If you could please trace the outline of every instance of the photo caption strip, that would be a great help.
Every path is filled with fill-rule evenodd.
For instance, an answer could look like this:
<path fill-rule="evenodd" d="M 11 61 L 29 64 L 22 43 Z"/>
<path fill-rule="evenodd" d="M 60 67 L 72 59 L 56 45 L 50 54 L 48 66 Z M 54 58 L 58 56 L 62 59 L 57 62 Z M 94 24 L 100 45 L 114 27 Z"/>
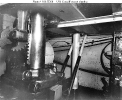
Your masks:
<path fill-rule="evenodd" d="M 85 0 L 33 0 L 33 3 L 89 3 Z"/>

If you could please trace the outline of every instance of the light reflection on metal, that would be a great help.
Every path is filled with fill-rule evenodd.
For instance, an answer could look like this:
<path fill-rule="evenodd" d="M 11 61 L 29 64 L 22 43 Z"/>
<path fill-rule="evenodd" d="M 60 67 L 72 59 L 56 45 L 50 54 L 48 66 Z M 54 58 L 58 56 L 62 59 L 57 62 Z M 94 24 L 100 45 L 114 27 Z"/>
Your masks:
<path fill-rule="evenodd" d="M 73 47 L 72 60 L 72 71 L 73 71 L 76 64 L 76 63 L 78 57 L 80 45 L 80 35 L 81 34 L 77 33 L 73 35 Z M 78 87 L 78 80 L 76 75 L 73 87 L 73 89 L 77 89 Z"/>
<path fill-rule="evenodd" d="M 72 72 L 74 69 L 74 67 L 76 63 L 77 58 L 79 53 L 80 43 L 80 34 L 78 33 L 76 34 L 74 34 L 73 37 L 73 47 L 72 60 Z"/>
<path fill-rule="evenodd" d="M 96 24 L 100 23 L 113 22 L 118 21 L 122 21 L 122 14 L 120 13 L 121 14 L 116 14 L 104 16 L 89 18 L 81 19 L 69 21 L 60 22 L 57 26 L 58 28 L 65 27 L 79 26 L 84 25 Z"/>
<path fill-rule="evenodd" d="M 28 12 L 26 11 L 18 11 L 18 22 L 17 27 L 20 31 L 21 30 L 25 31 L 26 29 L 26 21 Z"/>
<path fill-rule="evenodd" d="M 86 40 L 87 36 L 86 34 L 83 40 L 83 42 L 78 55 L 75 65 L 72 75 L 72 79 L 71 84 L 69 90 L 69 95 L 72 87 L 74 88 L 72 89 L 77 89 L 78 87 L 78 79 L 76 75 L 77 75 L 79 68 L 80 61 L 82 56 L 82 54 Z M 73 87 L 73 85 L 74 85 L 74 86 Z"/>
<path fill-rule="evenodd" d="M 29 55 L 30 59 L 29 57 L 30 61 L 30 68 L 33 70 L 38 70 L 37 75 L 34 76 L 37 77 L 38 77 L 39 70 L 45 66 L 45 35 L 43 31 L 43 23 L 44 19 L 42 15 L 39 13 L 33 13 L 32 16 L 31 25 L 32 25 L 31 29 L 32 27 L 31 35 L 32 33 L 32 37 L 30 43 L 31 43 L 30 46 L 31 44 L 30 49 L 30 55 L 29 53 L 30 57 Z"/>

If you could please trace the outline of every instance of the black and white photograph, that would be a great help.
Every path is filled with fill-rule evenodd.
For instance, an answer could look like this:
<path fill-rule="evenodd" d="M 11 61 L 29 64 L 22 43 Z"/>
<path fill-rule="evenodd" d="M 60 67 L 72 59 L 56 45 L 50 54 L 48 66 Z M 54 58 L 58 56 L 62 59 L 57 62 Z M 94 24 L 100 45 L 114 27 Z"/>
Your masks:
<path fill-rule="evenodd" d="M 117 1 L 113 2 L 113 1 L 92 2 L 85 0 L 29 0 L 25 1 L 23 0 L 19 2 L 17 1 L 13 2 L 9 1 L 8 2 L 0 1 L 0 100 L 122 100 L 122 3 Z"/>

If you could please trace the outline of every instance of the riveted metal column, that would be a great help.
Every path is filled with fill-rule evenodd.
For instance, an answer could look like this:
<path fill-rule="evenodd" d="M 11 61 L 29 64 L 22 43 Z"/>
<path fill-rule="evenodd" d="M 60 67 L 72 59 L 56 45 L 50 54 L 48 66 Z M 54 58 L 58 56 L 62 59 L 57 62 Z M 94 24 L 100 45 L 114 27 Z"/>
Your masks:
<path fill-rule="evenodd" d="M 32 37 L 30 51 L 30 68 L 32 71 L 33 77 L 38 77 L 40 72 L 39 72 L 41 69 L 45 67 L 45 36 L 43 28 L 44 24 L 44 19 L 43 17 L 40 13 L 36 12 L 37 13 L 33 13 L 31 19 Z"/>
<path fill-rule="evenodd" d="M 72 70 L 73 72 L 77 59 L 79 54 L 80 42 L 80 35 L 81 34 L 77 33 L 73 35 L 73 46 L 72 59 Z M 73 89 L 77 89 L 78 87 L 78 81 L 77 76 L 76 76 L 73 87 Z"/>

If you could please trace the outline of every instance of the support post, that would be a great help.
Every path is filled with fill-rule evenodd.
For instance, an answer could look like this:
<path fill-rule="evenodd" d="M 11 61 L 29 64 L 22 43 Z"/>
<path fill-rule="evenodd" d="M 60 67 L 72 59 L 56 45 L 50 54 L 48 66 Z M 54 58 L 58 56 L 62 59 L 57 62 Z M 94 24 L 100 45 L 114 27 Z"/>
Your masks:
<path fill-rule="evenodd" d="M 34 12 L 33 14 L 32 12 L 31 25 L 32 30 L 31 33 L 32 31 L 32 36 L 30 51 L 30 68 L 32 71 L 32 76 L 35 77 L 39 77 L 40 70 L 42 70 L 45 66 L 45 36 L 43 28 L 44 23 L 44 19 L 42 15 L 40 13 L 36 12 Z"/>
<path fill-rule="evenodd" d="M 82 45 L 77 58 L 76 63 L 74 67 L 74 69 L 72 75 L 72 79 L 71 84 L 69 89 L 68 98 L 67 100 L 69 99 L 70 93 L 73 86 L 75 81 L 75 78 L 77 74 L 79 68 L 79 64 L 81 59 L 82 54 L 85 43 L 87 36 L 86 34 L 82 43 Z M 75 100 L 75 90 L 78 88 L 76 87 L 73 88 L 74 90 L 74 100 Z M 77 81 L 76 81 L 77 83 L 79 82 Z M 78 85 L 77 84 L 77 86 L 78 86 Z"/>
<path fill-rule="evenodd" d="M 77 59 L 79 54 L 80 42 L 80 34 L 78 33 L 74 34 L 73 35 L 73 46 L 72 59 L 72 72 L 73 72 Z M 73 89 L 77 89 L 78 87 L 78 80 L 76 75 L 73 87 Z"/>

